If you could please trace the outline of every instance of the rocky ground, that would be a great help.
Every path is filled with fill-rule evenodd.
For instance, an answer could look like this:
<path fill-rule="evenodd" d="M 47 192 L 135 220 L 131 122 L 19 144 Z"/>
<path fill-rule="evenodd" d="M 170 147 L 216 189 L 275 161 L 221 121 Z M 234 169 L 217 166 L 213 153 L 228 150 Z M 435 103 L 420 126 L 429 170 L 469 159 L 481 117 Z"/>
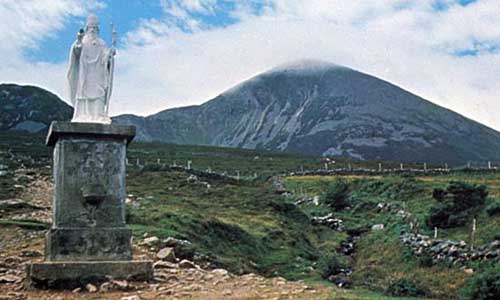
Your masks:
<path fill-rule="evenodd" d="M 45 231 L 11 225 L 3 225 L 0 229 L 0 300 L 29 299 L 107 299 L 128 300 L 151 299 L 297 299 L 331 299 L 334 288 L 316 284 L 307 284 L 301 281 L 291 282 L 279 277 L 275 278 L 265 278 L 255 274 L 236 276 L 223 269 L 204 269 L 190 261 L 177 259 L 165 250 L 144 242 L 147 238 L 141 239 L 134 244 L 134 257 L 138 259 L 151 259 L 155 261 L 154 281 L 148 282 L 131 282 L 124 280 L 111 280 L 97 284 L 88 284 L 73 290 L 43 290 L 29 289 L 25 287 L 25 266 L 31 262 L 43 260 L 44 237 Z M 26 172 L 15 174 L 17 181 L 25 183 L 19 185 L 20 195 L 10 203 L 3 201 L 4 205 L 0 210 L 2 220 L 31 220 L 50 223 L 50 206 L 52 195 L 52 185 L 49 178 Z"/>
<path fill-rule="evenodd" d="M 205 270 L 190 261 L 182 260 L 174 263 L 158 259 L 155 252 L 149 250 L 147 246 L 134 246 L 135 258 L 150 258 L 155 260 L 154 282 L 129 282 L 125 280 L 111 280 L 98 284 L 88 284 L 72 291 L 27 289 L 24 285 L 25 277 L 24 266 L 32 261 L 43 261 L 44 232 L 10 227 L 0 230 L 1 247 L 0 262 L 0 300 L 29 299 L 107 299 L 133 300 L 146 299 L 277 299 L 330 299 L 332 288 L 319 285 L 310 285 L 303 282 L 291 282 L 281 278 L 266 278 L 253 274 L 248 274 L 241 276 L 235 276 L 222 269 Z"/>

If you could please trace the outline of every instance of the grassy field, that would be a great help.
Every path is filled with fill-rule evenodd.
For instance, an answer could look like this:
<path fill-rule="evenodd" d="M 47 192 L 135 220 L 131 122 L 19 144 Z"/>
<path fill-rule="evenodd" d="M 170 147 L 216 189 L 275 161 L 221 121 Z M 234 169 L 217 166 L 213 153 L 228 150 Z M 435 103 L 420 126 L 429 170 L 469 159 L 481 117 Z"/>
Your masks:
<path fill-rule="evenodd" d="M 287 177 L 284 184 L 290 189 L 299 190 L 311 196 L 324 194 L 327 188 L 340 178 L 350 182 L 355 209 L 336 212 L 336 216 L 344 220 L 347 228 L 365 228 L 367 232 L 363 234 L 357 248 L 353 277 L 355 283 L 377 290 L 382 290 L 399 279 L 408 279 L 427 290 L 435 297 L 457 297 L 457 291 L 469 277 L 461 268 L 442 263 L 432 266 L 427 266 L 413 256 L 409 250 L 399 242 L 398 237 L 402 230 L 410 231 L 408 227 L 400 218 L 390 214 L 377 212 L 375 205 L 379 203 L 390 203 L 409 211 L 415 216 L 420 225 L 421 233 L 433 236 L 433 229 L 426 226 L 425 221 L 429 211 L 436 202 L 432 197 L 433 188 L 445 188 L 449 182 L 454 181 L 481 184 L 486 184 L 490 193 L 486 203 L 471 215 L 466 225 L 458 228 L 438 230 L 438 237 L 442 239 L 460 240 L 469 241 L 472 218 L 477 218 L 476 244 L 480 245 L 499 238 L 500 232 L 500 217 L 490 216 L 483 210 L 489 203 L 499 200 L 500 175 L 496 174 L 473 174 L 459 173 L 446 176 L 424 177 L 408 177 L 404 178 L 393 176 L 383 177 L 335 176 Z M 303 211 L 310 216 L 325 214 L 329 208 L 321 206 L 303 206 Z M 385 231 L 367 231 L 370 225 L 385 224 Z"/>
<path fill-rule="evenodd" d="M 331 299 L 396 299 L 383 293 L 395 282 L 404 278 L 424 290 L 430 298 L 455 299 L 459 289 L 470 276 L 459 267 L 442 263 L 427 266 L 398 241 L 399 233 L 410 228 L 396 215 L 377 211 L 376 206 L 380 202 L 392 204 L 412 213 L 420 225 L 422 233 L 432 235 L 434 229 L 426 227 L 426 218 L 437 201 L 431 197 L 433 189 L 446 187 L 451 180 L 488 185 L 489 196 L 486 203 L 477 209 L 465 226 L 439 230 L 439 238 L 468 241 L 470 225 L 474 216 L 477 220 L 476 243 L 482 244 L 500 237 L 500 222 L 498 216 L 488 216 L 484 208 L 491 203 L 500 200 L 500 173 L 460 172 L 438 176 L 347 176 L 340 177 L 349 183 L 351 209 L 336 211 L 324 204 L 293 204 L 303 197 L 323 196 L 340 176 L 293 176 L 282 178 L 284 185 L 294 195 L 287 197 L 277 194 L 273 187 L 271 176 L 279 173 L 321 168 L 323 163 L 323 158 L 249 150 L 196 146 L 181 146 L 150 143 L 132 143 L 128 150 L 127 191 L 129 202 L 127 206 L 127 222 L 133 230 L 136 239 L 140 239 L 146 233 L 163 238 L 170 236 L 191 241 L 192 245 L 183 254 L 200 262 L 223 267 L 237 274 L 253 272 L 267 276 L 280 276 L 293 280 L 301 279 L 331 285 L 321 276 L 334 257 L 344 266 L 353 268 L 352 279 L 354 290 L 337 290 Z M 13 172 L 21 167 L 32 168 L 39 173 L 50 174 L 50 153 L 43 143 L 43 137 L 19 134 L 1 133 L 0 138 L 0 163 L 8 166 L 10 176 L 0 176 L 0 199 L 14 198 L 17 192 Z M 332 214 L 343 220 L 348 232 L 355 232 L 361 236 L 353 260 L 337 253 L 340 245 L 349 235 L 345 232 L 337 232 L 325 226 L 311 225 L 310 217 Z M 193 176 L 187 171 L 169 168 L 173 164 L 186 166 L 188 159 L 194 169 L 224 173 L 234 178 L 212 177 L 208 174 Z M 336 166 L 354 164 L 371 168 L 378 162 L 355 162 L 341 159 L 336 161 Z M 370 231 L 373 224 L 385 224 L 384 231 Z M 474 265 L 475 269 L 481 270 L 481 265 Z M 241 180 L 234 179 L 239 172 Z M 141 166 L 134 165 L 138 158 Z"/>

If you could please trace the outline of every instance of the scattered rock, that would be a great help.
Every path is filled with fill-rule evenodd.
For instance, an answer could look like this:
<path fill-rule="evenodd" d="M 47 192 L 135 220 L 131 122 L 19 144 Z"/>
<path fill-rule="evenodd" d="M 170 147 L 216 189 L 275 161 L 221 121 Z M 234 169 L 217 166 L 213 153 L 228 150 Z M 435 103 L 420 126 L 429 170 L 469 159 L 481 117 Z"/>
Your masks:
<path fill-rule="evenodd" d="M 464 269 L 464 272 L 469 275 L 470 275 L 474 274 L 474 270 L 471 268 L 468 268 Z"/>
<path fill-rule="evenodd" d="M 319 224 L 317 225 L 324 225 L 329 227 L 332 229 L 340 232 L 344 231 L 345 227 L 342 220 L 334 217 L 332 213 L 322 217 L 312 217 L 311 221 L 313 225 Z"/>
<path fill-rule="evenodd" d="M 94 293 L 98 291 L 96 290 L 98 290 L 96 286 L 90 283 L 89 283 L 85 285 L 86 290 L 91 293 Z"/>
<path fill-rule="evenodd" d="M 170 262 L 164 261 L 157 261 L 153 264 L 153 268 L 162 269 L 164 268 L 173 269 L 177 267 L 177 265 Z"/>
<path fill-rule="evenodd" d="M 7 275 L 0 276 L 0 283 L 18 283 L 22 281 L 22 277 L 14 275 L 9 274 L 5 274 Z"/>
<path fill-rule="evenodd" d="M 186 259 L 182 260 L 179 264 L 179 267 L 184 269 L 188 269 L 197 268 L 197 266 L 192 262 L 188 260 L 184 260 Z"/>
<path fill-rule="evenodd" d="M 133 296 L 128 296 L 120 298 L 120 300 L 141 300 L 141 298 L 137 295 L 131 295 Z"/>
<path fill-rule="evenodd" d="M 159 238 L 155 236 L 151 236 L 144 239 L 140 244 L 142 246 L 147 246 L 151 247 L 158 246 L 160 242 Z"/>
<path fill-rule="evenodd" d="M 376 224 L 372 226 L 371 229 L 373 231 L 377 231 L 384 230 L 385 226 L 384 228 L 384 224 Z"/>
<path fill-rule="evenodd" d="M 82 291 L 82 288 L 80 287 L 74 289 L 73 288 L 72 293 L 78 293 Z"/>
<path fill-rule="evenodd" d="M 116 291 L 127 291 L 133 289 L 133 287 L 129 285 L 128 281 L 124 280 L 111 280 L 102 284 L 101 285 L 99 289 L 101 292 Z"/>
<path fill-rule="evenodd" d="M 11 210 L 28 209 L 40 209 L 40 207 L 31 204 L 23 200 L 19 199 L 8 199 L 6 200 L 0 200 L 0 210 L 11 211 Z"/>
<path fill-rule="evenodd" d="M 23 300 L 27 299 L 27 295 L 23 294 L 24 293 L 14 292 L 8 292 L 5 294 L 0 294 L 0 300 Z"/>
<path fill-rule="evenodd" d="M 156 254 L 157 258 L 164 261 L 172 262 L 176 262 L 176 256 L 175 258 L 174 248 L 168 247 L 166 247 L 162 249 Z"/>
<path fill-rule="evenodd" d="M 194 182 L 198 181 L 198 177 L 196 175 L 192 174 L 187 178 L 188 183 L 189 182 Z"/>
<path fill-rule="evenodd" d="M 23 257 L 40 257 L 44 255 L 39 251 L 33 250 L 23 250 L 20 256 Z"/>
<path fill-rule="evenodd" d="M 215 269 L 211 271 L 211 273 L 219 276 L 228 276 L 229 274 L 230 273 L 226 270 L 224 269 Z"/>
<path fill-rule="evenodd" d="M 122 291 L 125 291 L 131 289 L 131 287 L 128 282 L 129 281 L 123 280 L 112 280 L 111 283 L 114 289 Z"/>

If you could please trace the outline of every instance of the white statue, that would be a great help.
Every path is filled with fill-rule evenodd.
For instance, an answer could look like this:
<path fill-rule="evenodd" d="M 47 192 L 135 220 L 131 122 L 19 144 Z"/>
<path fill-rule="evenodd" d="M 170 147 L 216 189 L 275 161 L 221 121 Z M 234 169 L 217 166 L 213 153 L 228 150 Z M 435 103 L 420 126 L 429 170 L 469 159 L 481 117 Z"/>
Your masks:
<path fill-rule="evenodd" d="M 76 39 L 71 48 L 68 75 L 70 94 L 70 99 L 74 108 L 73 122 L 101 123 L 110 124 L 111 120 L 108 115 L 109 102 L 112 91 L 115 49 L 116 31 L 112 27 L 112 44 L 110 49 L 106 48 L 105 42 L 99 38 L 99 24 L 96 15 L 90 15 L 87 19 L 86 30 L 80 29 Z"/>

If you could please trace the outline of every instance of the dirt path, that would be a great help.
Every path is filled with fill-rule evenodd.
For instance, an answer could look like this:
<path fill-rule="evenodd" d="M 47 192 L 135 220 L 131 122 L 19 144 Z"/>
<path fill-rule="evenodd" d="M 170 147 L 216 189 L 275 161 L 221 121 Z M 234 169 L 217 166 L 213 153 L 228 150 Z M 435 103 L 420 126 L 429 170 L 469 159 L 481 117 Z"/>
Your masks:
<path fill-rule="evenodd" d="M 294 282 L 288 281 L 282 278 L 266 278 L 253 274 L 238 276 L 233 275 L 223 269 L 205 270 L 195 265 L 190 268 L 181 268 L 179 264 L 165 263 L 157 264 L 155 268 L 155 280 L 151 282 L 110 281 L 96 286 L 83 286 L 77 290 L 67 291 L 25 289 L 25 267 L 32 261 L 43 261 L 45 230 L 33 230 L 13 226 L 1 225 L 0 230 L 0 300 L 32 300 L 95 299 L 126 300 L 167 299 L 197 299 L 201 300 L 220 299 L 239 299 L 243 300 L 260 299 L 295 299 L 314 300 L 330 299 L 334 289 L 323 285 L 310 285 L 300 281 Z M 23 219 L 30 219 L 51 223 L 50 207 L 52 199 L 53 188 L 49 178 L 36 175 L 27 175 L 33 176 L 18 195 L 18 199 L 34 206 L 8 212 L 1 218 L 10 220 Z M 134 245 L 134 257 L 141 259 L 155 259 L 155 253 L 145 248 Z M 16 174 L 21 177 L 27 174 Z"/>

